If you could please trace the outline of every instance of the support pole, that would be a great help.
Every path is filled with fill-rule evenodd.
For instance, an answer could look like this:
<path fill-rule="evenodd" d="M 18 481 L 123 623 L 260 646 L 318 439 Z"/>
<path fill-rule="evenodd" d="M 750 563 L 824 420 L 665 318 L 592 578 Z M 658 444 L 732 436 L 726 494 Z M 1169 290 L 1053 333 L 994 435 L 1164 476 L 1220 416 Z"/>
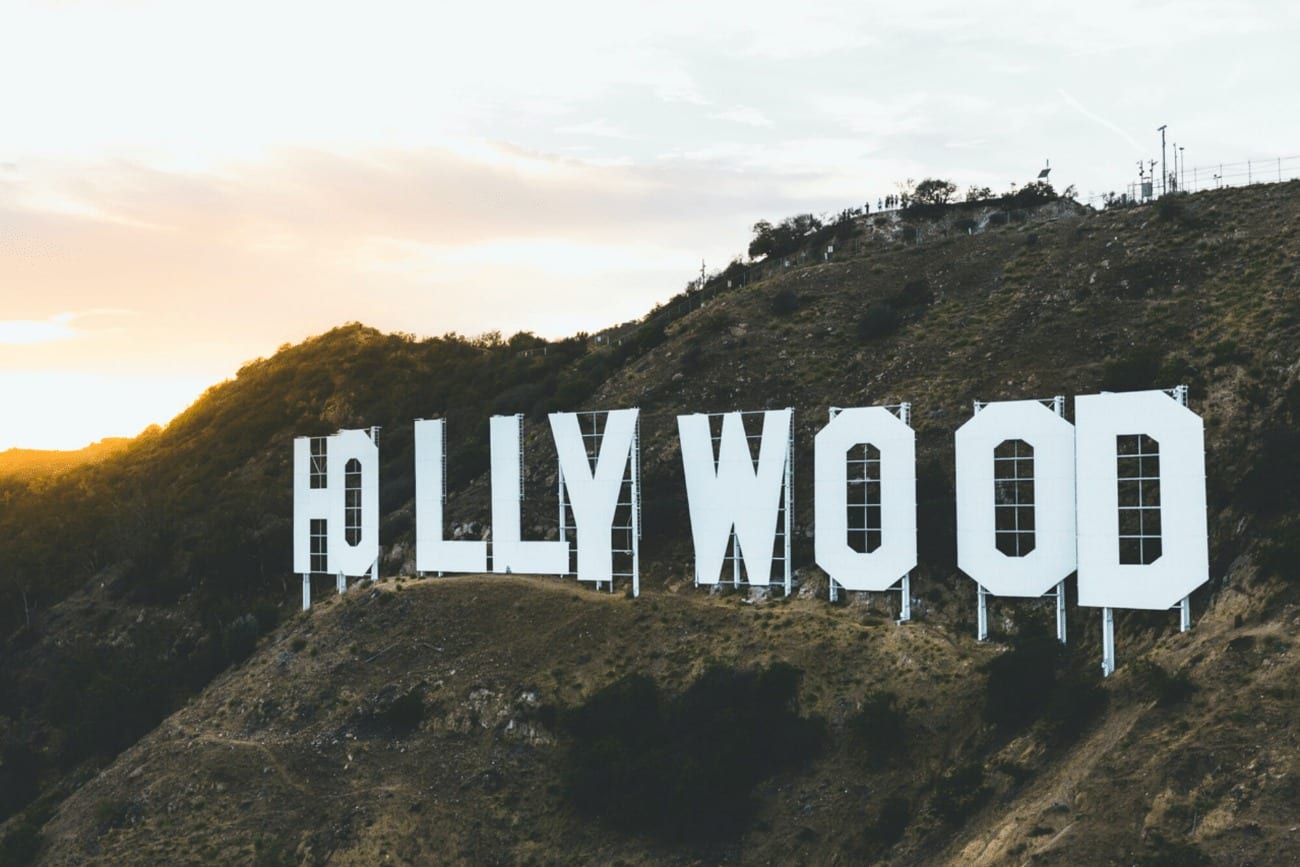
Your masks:
<path fill-rule="evenodd" d="M 1180 632 L 1186 632 L 1190 630 L 1191 622 L 1190 595 L 1183 597 L 1179 605 L 1180 613 Z"/>
<path fill-rule="evenodd" d="M 899 623 L 910 621 L 911 617 L 910 571 L 902 577 L 900 582 L 901 600 L 900 614 L 898 620 Z"/>
<path fill-rule="evenodd" d="M 377 557 L 370 568 L 370 579 L 372 583 L 377 582 L 379 577 L 379 560 Z"/>
<path fill-rule="evenodd" d="M 828 576 L 829 594 L 829 601 L 833 603 L 838 602 L 838 589 L 834 578 Z"/>
<path fill-rule="evenodd" d="M 1056 614 L 1057 636 L 1059 641 L 1063 644 L 1067 644 L 1066 605 L 1066 598 L 1065 581 L 1063 580 L 1057 585 L 1056 592 Z"/>
<path fill-rule="evenodd" d="M 1114 628 L 1113 609 L 1109 607 L 1103 607 L 1102 665 L 1103 677 L 1109 677 L 1115 671 L 1115 649 Z"/>
<path fill-rule="evenodd" d="M 784 592 L 786 599 L 792 595 L 792 540 L 791 536 L 793 527 L 793 469 L 794 465 L 793 452 L 794 433 L 793 428 L 793 410 L 791 407 L 790 423 L 784 478 L 784 581 Z"/>
<path fill-rule="evenodd" d="M 987 592 L 982 584 L 977 584 L 977 595 L 978 599 L 977 614 L 977 640 L 981 641 L 986 641 L 988 637 L 987 597 Z"/>
<path fill-rule="evenodd" d="M 302 611 L 310 610 L 311 604 L 311 593 L 310 574 L 304 573 L 302 576 Z"/>
<path fill-rule="evenodd" d="M 343 572 L 339 572 L 336 577 L 337 594 L 341 595 L 345 593 L 347 588 L 346 577 Z"/>
<path fill-rule="evenodd" d="M 732 534 L 733 570 L 733 587 L 738 588 L 740 583 L 740 548 L 737 534 L 733 528 Z"/>
<path fill-rule="evenodd" d="M 631 490 L 632 497 L 631 510 L 632 537 L 631 541 L 632 555 L 632 581 L 634 598 L 639 597 L 639 542 L 641 529 L 640 470 L 640 421 L 638 413 L 634 435 L 631 459 L 631 477 L 632 481 Z"/>

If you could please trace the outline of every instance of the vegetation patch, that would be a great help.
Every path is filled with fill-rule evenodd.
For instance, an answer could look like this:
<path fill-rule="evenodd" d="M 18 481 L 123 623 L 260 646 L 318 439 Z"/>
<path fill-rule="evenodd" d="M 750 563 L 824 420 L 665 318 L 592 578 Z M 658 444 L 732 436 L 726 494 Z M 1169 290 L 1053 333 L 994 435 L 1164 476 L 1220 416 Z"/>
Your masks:
<path fill-rule="evenodd" d="M 824 740 L 824 721 L 799 715 L 798 687 L 802 672 L 780 662 L 766 669 L 744 670 L 716 667 L 704 672 L 681 696 L 665 696 L 653 680 L 637 673 L 618 680 L 563 716 L 563 723 L 572 739 L 565 766 L 565 794 L 576 808 L 626 832 L 646 834 L 667 842 L 706 841 L 734 838 L 749 825 L 756 807 L 753 790 L 760 781 L 803 764 L 819 752 Z"/>

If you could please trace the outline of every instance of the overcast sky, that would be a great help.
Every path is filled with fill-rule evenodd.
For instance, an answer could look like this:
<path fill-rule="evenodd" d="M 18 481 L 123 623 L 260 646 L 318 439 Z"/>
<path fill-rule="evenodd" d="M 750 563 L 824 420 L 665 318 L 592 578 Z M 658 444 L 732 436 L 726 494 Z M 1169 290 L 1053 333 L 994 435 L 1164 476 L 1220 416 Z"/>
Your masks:
<path fill-rule="evenodd" d="M 1058 190 L 1074 183 L 1082 196 L 1125 188 L 1140 158 L 1158 157 L 1160 123 L 1194 166 L 1300 154 L 1300 116 L 1290 106 L 1300 73 L 1300 6 L 1286 2 L 1072 3 L 949 2 L 509 3 L 466 2 L 34 2 L 2 0 L 0 21 L 0 446 L 67 447 L 165 422 L 210 385 L 232 376 L 242 363 L 349 320 L 422 335 L 528 330 L 553 338 L 634 318 L 681 289 L 704 262 L 717 269 L 746 248 L 754 221 L 875 203 L 900 181 L 934 176 L 1001 189 L 1032 178 L 1049 158 Z"/>

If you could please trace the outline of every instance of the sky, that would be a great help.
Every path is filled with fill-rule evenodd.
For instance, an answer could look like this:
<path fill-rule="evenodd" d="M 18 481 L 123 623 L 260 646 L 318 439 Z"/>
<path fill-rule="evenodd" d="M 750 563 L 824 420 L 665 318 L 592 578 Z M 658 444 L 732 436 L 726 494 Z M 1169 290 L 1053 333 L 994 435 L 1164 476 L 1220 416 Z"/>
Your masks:
<path fill-rule="evenodd" d="M 747 247 L 753 222 L 804 212 L 834 213 L 898 191 L 900 182 L 935 177 L 1001 190 L 1033 179 L 1049 159 L 1056 188 L 1075 185 L 1081 198 L 1127 187 L 1140 160 L 1160 157 L 1160 124 L 1191 167 L 1300 155 L 1300 115 L 1288 107 L 1300 72 L 1300 6 L 1286 2 L 1071 3 L 951 2 L 528 2 L 247 2 L 0 0 L 0 447 L 71 448 L 165 423 L 209 386 L 234 376 L 241 364 L 349 321 L 422 336 L 527 330 L 552 339 L 636 318 L 682 289 L 701 267 L 718 270 Z"/>

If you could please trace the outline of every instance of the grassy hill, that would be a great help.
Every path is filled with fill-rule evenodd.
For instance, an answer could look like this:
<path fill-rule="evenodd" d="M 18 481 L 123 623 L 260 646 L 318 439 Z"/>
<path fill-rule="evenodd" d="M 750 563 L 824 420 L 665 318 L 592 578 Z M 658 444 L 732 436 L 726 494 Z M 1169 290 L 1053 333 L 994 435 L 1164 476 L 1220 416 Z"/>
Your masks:
<path fill-rule="evenodd" d="M 125 448 L 131 439 L 124 437 L 109 437 L 77 450 L 56 450 L 11 448 L 0 453 L 0 478 L 11 478 L 29 482 L 90 463 L 101 461 Z"/>
<path fill-rule="evenodd" d="M 0 818 L 0 859 L 284 862 L 600 862 L 1010 863 L 1274 863 L 1300 859 L 1296 673 L 1300 535 L 1300 183 L 1211 192 L 1097 214 L 1056 206 L 980 222 L 863 220 L 827 263 L 759 268 L 730 292 L 721 280 L 619 332 L 622 343 L 543 342 L 529 336 L 417 340 L 349 325 L 250 364 L 171 423 L 104 461 L 37 484 L 0 480 L 0 626 Z M 1174 614 L 1120 613 L 1118 675 L 1099 679 L 1098 613 L 1070 607 L 1071 649 L 1059 655 L 1042 632 L 1048 611 L 1038 602 L 994 602 L 994 642 L 974 643 L 974 584 L 955 570 L 951 440 L 971 402 L 1165 386 L 1183 382 L 1206 421 L 1212 581 L 1193 596 L 1194 631 L 1179 635 Z M 448 416 L 452 461 L 448 520 L 487 523 L 486 422 L 492 412 L 527 413 L 528 526 L 547 531 L 556 463 L 541 421 L 553 409 L 641 407 L 645 496 L 644 597 L 634 601 L 551 580 L 491 577 L 389 581 L 299 614 L 289 563 L 291 437 L 380 424 L 384 575 L 411 574 L 412 419 Z M 796 557 L 802 589 L 791 601 L 694 590 L 674 415 L 682 411 L 796 407 Z M 883 596 L 830 605 L 811 559 L 811 439 L 831 406 L 863 405 L 911 400 L 917 436 L 921 566 L 914 575 L 915 623 L 895 627 Z M 716 792 L 729 809 L 673 812 L 693 791 Z M 672 743 L 655 768 L 636 763 L 637 744 Z M 721 759 L 684 732 L 718 726 Z M 620 767 L 615 795 L 592 768 Z M 643 740 L 591 737 L 592 726 Z"/>

